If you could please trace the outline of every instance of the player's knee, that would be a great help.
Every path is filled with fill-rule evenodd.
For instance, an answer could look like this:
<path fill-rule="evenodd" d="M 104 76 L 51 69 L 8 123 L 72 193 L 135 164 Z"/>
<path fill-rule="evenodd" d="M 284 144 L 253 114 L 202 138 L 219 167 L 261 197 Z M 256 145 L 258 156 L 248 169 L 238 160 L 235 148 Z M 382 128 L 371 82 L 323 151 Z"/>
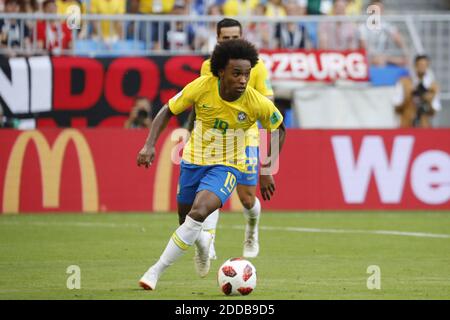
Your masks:
<path fill-rule="evenodd" d="M 245 193 L 245 194 L 240 196 L 240 198 L 241 202 L 244 207 L 245 208 L 249 210 L 254 207 L 255 203 L 255 195 L 251 193 Z"/>
<path fill-rule="evenodd" d="M 193 219 L 196 221 L 201 222 L 202 222 L 205 220 L 209 213 L 206 207 L 207 206 L 198 206 L 192 208 L 188 215 Z"/>

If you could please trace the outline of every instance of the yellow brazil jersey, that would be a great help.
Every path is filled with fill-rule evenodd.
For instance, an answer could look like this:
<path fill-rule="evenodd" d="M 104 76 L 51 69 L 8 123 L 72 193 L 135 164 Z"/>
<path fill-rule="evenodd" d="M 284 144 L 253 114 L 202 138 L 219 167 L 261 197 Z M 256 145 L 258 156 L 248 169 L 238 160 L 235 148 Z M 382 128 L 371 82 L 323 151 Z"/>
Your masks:
<path fill-rule="evenodd" d="M 217 77 L 211 75 L 200 77 L 187 85 L 183 90 L 170 100 L 168 104 L 171 112 L 176 115 L 193 105 L 196 113 L 196 123 L 190 138 L 183 151 L 183 160 L 198 165 L 225 165 L 234 167 L 245 173 L 245 136 L 247 131 L 259 120 L 263 127 L 269 130 L 275 130 L 282 122 L 283 118 L 280 112 L 270 100 L 251 87 L 247 87 L 244 93 L 236 100 L 232 102 L 223 100 L 219 94 L 220 83 Z"/>
<path fill-rule="evenodd" d="M 268 71 L 264 64 L 263 60 L 259 59 L 256 65 L 251 69 L 250 78 L 247 85 L 248 86 L 253 88 L 266 97 L 274 95 Z M 259 146 L 259 133 L 257 124 L 255 123 L 249 131 L 247 132 L 246 143 L 247 146 Z M 212 75 L 211 70 L 210 59 L 203 61 L 201 69 L 201 75 Z"/>

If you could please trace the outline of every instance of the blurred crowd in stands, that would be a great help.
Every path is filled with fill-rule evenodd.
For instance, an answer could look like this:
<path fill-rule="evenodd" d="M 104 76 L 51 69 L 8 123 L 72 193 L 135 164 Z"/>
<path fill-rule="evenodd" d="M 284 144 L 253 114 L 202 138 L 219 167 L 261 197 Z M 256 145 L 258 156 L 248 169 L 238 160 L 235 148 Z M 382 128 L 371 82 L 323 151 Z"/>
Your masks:
<path fill-rule="evenodd" d="M 160 21 L 149 22 L 136 20 L 87 22 L 82 19 L 79 29 L 71 30 L 66 20 L 40 21 L 31 20 L 24 24 L 10 19 L 0 19 L 1 53 L 8 56 L 34 54 L 38 51 L 53 54 L 60 54 L 73 48 L 75 54 L 87 45 L 86 50 L 114 49 L 114 45 L 125 44 L 136 50 L 157 52 L 162 50 L 183 51 L 210 54 L 216 42 L 216 34 L 215 23 L 178 21 L 176 22 L 164 21 L 163 16 Z M 180 15 L 196 17 L 209 16 L 250 17 L 258 16 L 279 18 L 288 16 L 321 15 L 337 16 L 366 15 L 367 6 L 377 5 L 383 14 L 383 1 L 357 0 L 160 0 L 0 0 L 0 12 L 9 13 L 31 13 L 68 14 L 70 6 L 77 6 L 81 13 L 116 15 L 130 14 L 143 15 Z M 261 49 L 367 49 L 372 64 L 376 65 L 395 64 L 404 66 L 407 62 L 407 51 L 405 42 L 395 26 L 382 20 L 380 28 L 375 32 L 368 30 L 366 23 L 356 23 L 351 21 L 335 22 L 320 22 L 304 21 L 282 23 L 260 22 L 244 23 L 244 37 Z M 388 43 L 394 44 L 397 54 L 391 57 L 386 55 Z"/>

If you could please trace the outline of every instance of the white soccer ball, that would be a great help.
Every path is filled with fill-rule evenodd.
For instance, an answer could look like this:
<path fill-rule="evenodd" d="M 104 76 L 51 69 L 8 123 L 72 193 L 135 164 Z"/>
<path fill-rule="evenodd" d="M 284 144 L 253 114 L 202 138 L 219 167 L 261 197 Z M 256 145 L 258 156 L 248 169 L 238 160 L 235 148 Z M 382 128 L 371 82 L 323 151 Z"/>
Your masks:
<path fill-rule="evenodd" d="M 226 295 L 248 295 L 255 289 L 257 280 L 256 269 L 250 261 L 240 258 L 232 258 L 223 263 L 219 269 L 218 274 L 218 284 L 221 291 Z"/>

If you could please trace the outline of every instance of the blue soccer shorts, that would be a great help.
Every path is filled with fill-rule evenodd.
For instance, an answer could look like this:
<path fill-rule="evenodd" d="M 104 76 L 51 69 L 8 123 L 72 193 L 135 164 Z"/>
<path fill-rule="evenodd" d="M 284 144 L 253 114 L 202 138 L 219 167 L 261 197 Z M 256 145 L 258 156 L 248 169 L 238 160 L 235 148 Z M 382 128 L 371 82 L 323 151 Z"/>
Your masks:
<path fill-rule="evenodd" d="M 256 186 L 258 181 L 259 159 L 259 147 L 255 146 L 246 146 L 246 165 L 245 170 L 247 171 L 241 173 L 240 178 L 238 178 L 237 183 L 241 185 Z"/>
<path fill-rule="evenodd" d="M 204 190 L 211 191 L 219 197 L 223 206 L 232 193 L 236 186 L 236 183 L 241 174 L 239 170 L 235 168 L 223 165 L 209 165 L 201 166 L 182 161 L 180 167 L 179 188 L 177 196 L 177 202 L 185 204 L 193 204 L 197 192 Z"/>

